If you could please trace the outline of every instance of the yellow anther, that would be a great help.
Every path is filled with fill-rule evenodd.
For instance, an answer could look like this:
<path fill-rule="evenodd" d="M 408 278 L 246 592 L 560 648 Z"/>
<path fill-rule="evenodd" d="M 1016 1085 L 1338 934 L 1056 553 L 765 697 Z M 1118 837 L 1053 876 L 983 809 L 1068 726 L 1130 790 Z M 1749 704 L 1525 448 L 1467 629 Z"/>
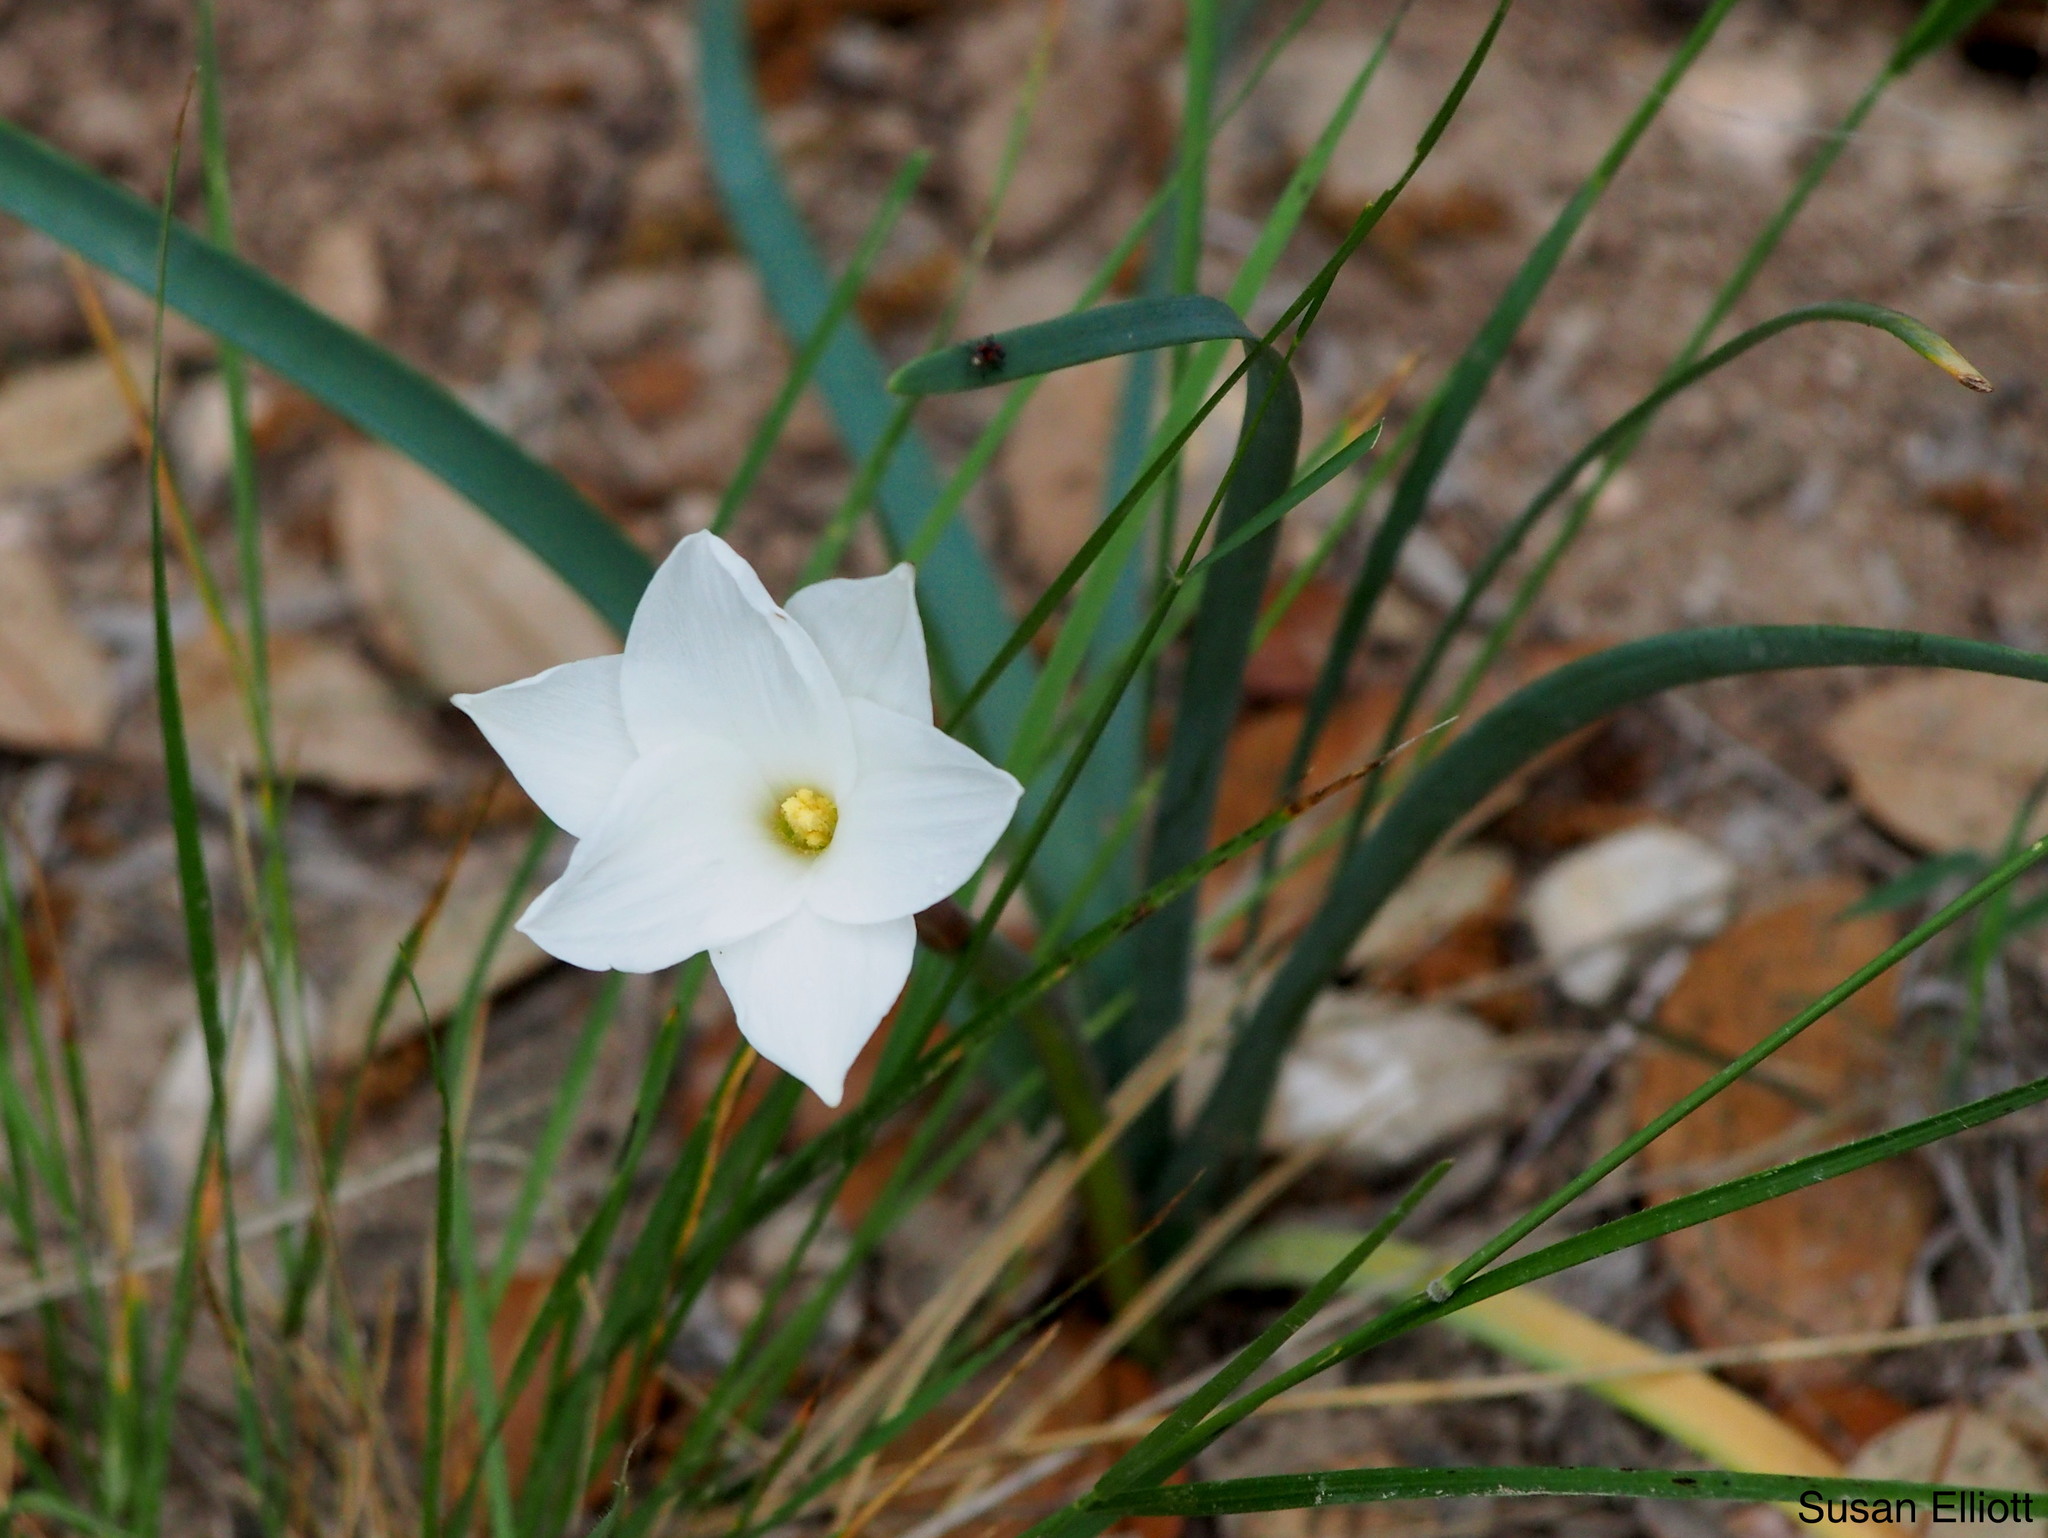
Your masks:
<path fill-rule="evenodd" d="M 781 799 L 777 809 L 778 832 L 788 843 L 801 852 L 813 854 L 821 852 L 829 846 L 834 836 L 839 815 L 837 805 L 830 797 L 815 789 L 803 786 Z"/>

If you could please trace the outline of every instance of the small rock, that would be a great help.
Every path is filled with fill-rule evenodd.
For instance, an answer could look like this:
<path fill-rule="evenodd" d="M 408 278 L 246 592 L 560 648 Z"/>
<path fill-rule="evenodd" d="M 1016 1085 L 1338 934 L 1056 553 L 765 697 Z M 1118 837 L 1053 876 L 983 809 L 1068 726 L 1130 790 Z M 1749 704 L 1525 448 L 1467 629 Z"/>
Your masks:
<path fill-rule="evenodd" d="M 1495 1035 L 1470 1015 L 1441 1005 L 1406 1006 L 1392 1001 L 1331 992 L 1312 1009 L 1302 1035 L 1284 1063 L 1261 1139 L 1268 1150 L 1287 1151 L 1338 1132 L 1344 1135 L 1335 1157 L 1364 1172 L 1394 1168 L 1506 1116 L 1520 1077 L 1500 1051 Z"/>
<path fill-rule="evenodd" d="M 0 387 L 0 494 L 55 485 L 106 464 L 132 448 L 135 434 L 129 409 L 108 360 L 96 354 L 59 363 L 33 366 L 13 372 Z M 128 361 L 134 378 L 145 390 L 149 367 L 148 353 L 132 352 Z"/>
<path fill-rule="evenodd" d="M 2048 1368 L 2033 1368 L 2015 1374 L 1997 1387 L 1986 1400 L 1985 1410 L 2030 1446 L 2036 1453 L 2048 1454 Z"/>
<path fill-rule="evenodd" d="M 693 294 L 688 282 L 671 270 L 630 270 L 599 276 L 578 294 L 565 317 L 567 339 L 600 360 L 629 354 L 684 323 L 691 313 Z"/>
<path fill-rule="evenodd" d="M 437 692 L 478 691 L 523 678 L 560 663 L 618 650 L 618 639 L 598 616 L 537 557 L 452 489 L 388 448 L 354 444 L 337 452 L 334 516 L 344 572 L 382 653 L 414 670 Z"/>
<path fill-rule="evenodd" d="M 142 1125 L 143 1168 L 150 1207 L 160 1216 L 169 1216 L 184 1202 L 195 1174 L 211 1110 L 211 1079 L 202 1027 L 196 1017 L 187 1022 L 152 1090 Z M 228 1055 L 223 1074 L 227 1094 L 226 1127 L 230 1166 L 239 1165 L 262 1146 L 271 1128 L 279 1081 L 278 1031 L 259 964 L 250 956 L 222 987 L 221 1008 Z M 287 1025 L 287 1046 L 301 1061 L 321 1030 L 319 1004 L 309 985 L 303 996 L 301 1019 Z"/>
<path fill-rule="evenodd" d="M 628 181 L 620 255 L 630 267 L 651 267 L 697 254 L 718 244 L 725 232 L 717 195 L 704 160 L 694 143 L 684 140 L 656 152 L 634 169 Z"/>
<path fill-rule="evenodd" d="M 1691 834 L 1663 825 L 1645 824 L 1611 835 L 1561 858 L 1544 872 L 1528 893 L 1527 916 L 1543 956 L 1557 967 L 1557 985 L 1573 1001 L 1593 1006 L 1610 998 L 1628 970 L 1635 945 L 1663 933 L 1703 940 L 1728 922 L 1736 873 L 1733 863 L 1717 849 Z"/>
<path fill-rule="evenodd" d="M 169 134 L 172 124 L 159 118 L 140 97 L 115 85 L 95 83 L 80 91 L 64 93 L 57 141 L 99 168 L 136 169 Z"/>
<path fill-rule="evenodd" d="M 231 469 L 234 449 L 231 413 L 225 379 L 215 372 L 194 379 L 183 389 L 170 416 L 166 436 L 168 450 L 188 503 L 204 507 L 222 493 Z M 301 440 L 322 421 L 323 409 L 310 398 L 260 375 L 249 380 L 245 400 L 252 450 L 258 455 L 283 449 Z"/>
<path fill-rule="evenodd" d="M 113 722 L 117 689 L 111 663 L 98 644 L 83 631 L 72 616 L 60 583 L 21 518 L 0 518 L 0 745 L 27 752 L 77 752 L 101 747 Z"/>
<path fill-rule="evenodd" d="M 2041 1465 L 2010 1432 L 1990 1417 L 1960 1404 L 1925 1409 L 1880 1433 L 1855 1454 L 1846 1471 L 1851 1478 L 1927 1482 L 1946 1487 L 1975 1487 L 1995 1490 L 2048 1491 Z M 1926 1520 L 1931 1513 L 1923 1509 L 1916 1514 L 1925 1525 L 1903 1524 L 1909 1530 L 1936 1538 L 2040 1538 L 2048 1533 L 2048 1519 L 2015 1520 L 2011 1512 L 1986 1511 L 1980 1520 Z"/>

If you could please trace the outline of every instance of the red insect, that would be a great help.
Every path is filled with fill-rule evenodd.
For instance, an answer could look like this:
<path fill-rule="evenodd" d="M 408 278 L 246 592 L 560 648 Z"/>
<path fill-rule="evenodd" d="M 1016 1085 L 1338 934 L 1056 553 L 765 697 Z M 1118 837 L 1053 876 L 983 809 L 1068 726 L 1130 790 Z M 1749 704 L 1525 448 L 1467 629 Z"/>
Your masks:
<path fill-rule="evenodd" d="M 970 344 L 969 361 L 973 368 L 981 372 L 991 372 L 1001 370 L 1006 360 L 1006 349 L 991 335 Z"/>

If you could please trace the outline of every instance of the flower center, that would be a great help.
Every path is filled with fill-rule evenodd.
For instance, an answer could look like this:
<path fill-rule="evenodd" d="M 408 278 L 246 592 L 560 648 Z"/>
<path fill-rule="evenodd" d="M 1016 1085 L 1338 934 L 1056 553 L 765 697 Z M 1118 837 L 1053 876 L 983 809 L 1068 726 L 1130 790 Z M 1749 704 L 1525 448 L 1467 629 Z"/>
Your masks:
<path fill-rule="evenodd" d="M 776 831 L 786 842 L 803 854 L 817 854 L 826 849 L 832 842 L 839 816 L 838 807 L 831 797 L 813 788 L 801 787 L 784 797 L 777 806 Z"/>

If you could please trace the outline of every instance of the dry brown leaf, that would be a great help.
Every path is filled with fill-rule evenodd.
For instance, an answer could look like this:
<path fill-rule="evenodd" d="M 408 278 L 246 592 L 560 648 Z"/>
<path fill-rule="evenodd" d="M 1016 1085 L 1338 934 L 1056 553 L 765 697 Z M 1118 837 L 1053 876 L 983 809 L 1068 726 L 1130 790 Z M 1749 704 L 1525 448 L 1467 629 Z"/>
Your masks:
<path fill-rule="evenodd" d="M 1309 698 L 1332 643 L 1345 600 L 1345 587 L 1329 579 L 1317 578 L 1306 583 L 1277 624 L 1248 659 L 1244 677 L 1245 697 L 1252 704 L 1304 702 Z"/>
<path fill-rule="evenodd" d="M 379 1047 L 391 1048 L 420 1033 L 424 1021 L 439 1022 L 458 1006 L 471 970 L 523 854 L 524 838 L 474 844 L 456 875 L 445 902 L 412 967 L 419 996 L 406 988 L 383 1028 Z M 389 915 L 371 924 L 351 969 L 337 991 L 330 1024 L 322 1043 L 322 1058 L 329 1066 L 351 1068 L 361 1061 L 378 999 L 398 947 L 417 915 Z M 485 997 L 532 976 L 548 964 L 550 959 L 516 929 L 506 932 L 485 978 Z"/>
<path fill-rule="evenodd" d="M 96 354 L 62 362 L 19 369 L 0 384 L 0 494 L 60 483 L 114 459 L 133 446 L 133 425 L 114 371 L 105 358 Z M 127 356 L 130 369 L 137 381 L 148 379 L 149 353 L 131 348 Z"/>
<path fill-rule="evenodd" d="M 1783 1416 L 1844 1460 L 1881 1432 L 1912 1414 L 1912 1407 L 1880 1387 L 1856 1381 L 1815 1384 L 1786 1396 L 1776 1407 Z"/>
<path fill-rule="evenodd" d="M 865 330 L 882 331 L 919 321 L 938 312 L 954 290 L 962 266 L 959 254 L 951 245 L 932 243 L 899 258 L 883 260 L 863 287 L 856 302 L 856 312 Z"/>
<path fill-rule="evenodd" d="M 381 325 L 388 310 L 388 293 L 375 229 L 365 220 L 343 218 L 321 225 L 309 236 L 300 256 L 299 289 L 307 301 L 352 329 L 373 334 Z"/>
<path fill-rule="evenodd" d="M 658 346 L 635 354 L 603 369 L 601 376 L 624 414 L 641 428 L 652 428 L 683 414 L 697 396 L 703 383 L 702 374 L 684 353 L 674 347 Z"/>
<path fill-rule="evenodd" d="M 1930 503 L 1953 516 L 1961 525 L 1996 545 L 2024 546 L 2039 536 L 2048 507 L 2039 495 L 2028 495 L 2009 481 L 1990 475 L 1979 475 L 1935 483 L 1925 490 Z"/>
<path fill-rule="evenodd" d="M 1248 713 L 1233 731 L 1211 830 L 1211 844 L 1236 835 L 1273 810 L 1305 711 L 1299 704 Z M 1395 703 L 1395 690 L 1370 684 L 1335 707 L 1309 765 L 1304 788 L 1314 789 L 1363 764 L 1379 747 Z M 1274 888 L 1268 900 L 1264 933 L 1282 937 L 1309 919 L 1326 886 L 1335 856 L 1334 847 L 1306 860 Z M 1481 686 L 1463 720 L 1475 720 L 1502 697 L 1547 672 L 1599 647 L 1595 641 L 1529 646 L 1511 655 L 1492 680 Z M 1522 796 L 1529 780 L 1582 746 L 1583 732 L 1554 745 L 1477 806 L 1443 840 L 1449 845 L 1494 819 Z M 1202 888 L 1204 906 L 1212 908 L 1246 878 L 1259 857 L 1248 854 L 1210 874 Z M 1296 847 L 1312 827 L 1331 816 L 1341 815 L 1351 802 L 1347 791 L 1294 825 Z M 1241 941 L 1241 925 L 1231 925 L 1213 949 L 1218 958 L 1232 956 Z M 1435 723 L 1425 715 L 1411 721 L 1411 732 L 1440 726 L 1439 749 L 1459 723 Z"/>
<path fill-rule="evenodd" d="M 1250 714 L 1232 731 L 1211 829 L 1211 845 L 1237 835 L 1274 810 L 1282 791 L 1285 772 L 1306 713 L 1304 706 L 1292 705 Z M 1390 689 L 1372 689 L 1337 705 L 1310 761 L 1305 784 L 1313 788 L 1364 762 L 1380 742 L 1397 700 Z M 1320 899 L 1336 855 L 1334 847 L 1309 858 L 1276 885 L 1268 899 L 1264 929 L 1268 935 L 1284 935 L 1307 919 Z M 1214 905 L 1257 869 L 1256 852 L 1226 864 L 1205 878 L 1202 890 L 1205 904 Z M 1242 925 L 1232 924 L 1215 948 L 1219 956 L 1233 955 L 1241 940 Z M 1351 804 L 1347 794 L 1325 805 L 1340 809 Z"/>
<path fill-rule="evenodd" d="M 1122 160 L 1158 146 L 1143 142 L 1164 127 L 1164 114 L 1147 110 L 1148 83 L 1140 67 L 1143 40 L 1133 33 L 1070 27 L 1056 49 L 1033 112 L 1020 173 L 1005 188 L 997 229 L 1000 249 L 1025 250 L 1048 240 L 1072 219 Z M 963 71 L 988 85 L 954 140 L 958 172 L 967 203 L 978 221 L 993 205 L 1042 16 L 1038 7 L 991 11 L 962 30 Z"/>
<path fill-rule="evenodd" d="M 1903 840 L 1929 851 L 2000 848 L 2023 801 L 2048 764 L 2048 693 L 2036 682 L 1964 672 L 1937 672 L 1880 685 L 1841 709 L 1826 728 L 1825 743 L 1847 772 L 1856 801 L 1877 821 Z M 2028 838 L 2048 830 L 2048 806 L 2035 816 Z"/>
<path fill-rule="evenodd" d="M 1329 219 L 1351 219 L 1402 174 L 1417 133 L 1428 122 L 1433 103 L 1432 89 L 1399 55 L 1383 60 L 1339 142 L 1317 193 L 1317 205 Z M 1311 33 L 1306 46 L 1287 49 L 1270 70 L 1258 94 L 1290 159 L 1298 163 L 1310 154 L 1377 46 L 1377 39 L 1364 29 L 1332 28 Z"/>
<path fill-rule="evenodd" d="M 1094 531 L 1101 517 L 1104 468 L 1123 372 L 1118 360 L 1102 360 L 1047 377 L 1021 413 L 1001 455 L 1000 469 L 1013 509 L 1013 529 L 1017 550 L 1029 572 L 1042 584 L 1058 574 Z"/>
<path fill-rule="evenodd" d="M 110 665 L 100 647 L 74 622 L 58 580 L 25 527 L 17 519 L 0 523 L 0 744 L 23 752 L 66 752 L 90 750 L 104 743 L 113 718 L 117 695 Z"/>
<path fill-rule="evenodd" d="M 28 1471 L 19 1457 L 17 1439 L 38 1456 L 47 1455 L 57 1433 L 57 1422 L 40 1406 L 50 1387 L 26 1356 L 14 1349 L 0 1349 L 0 1439 L 5 1441 L 0 1450 L 0 1494 L 16 1488 Z"/>
<path fill-rule="evenodd" d="M 1883 1328 L 1896 1316 L 1914 1257 L 1933 1217 L 1932 1194 L 1911 1166 L 1884 1162 L 1659 1240 L 1680 1284 L 1676 1307 L 1692 1337 L 1704 1347 Z M 1661 1011 L 1664 1028 L 1721 1061 L 1739 1054 L 1881 950 L 1892 938 L 1892 924 L 1884 915 L 1838 918 L 1863 890 L 1849 879 L 1813 882 L 1785 905 L 1742 919 L 1700 949 Z M 1775 1081 L 1830 1108 L 1849 1105 L 1881 1079 L 1894 1028 L 1895 975 L 1888 972 L 1769 1059 Z M 1783 1092 L 1751 1078 L 1731 1087 L 1647 1148 L 1641 1159 L 1654 1189 L 1658 1173 L 1736 1158 L 1784 1134 L 1811 1113 Z M 1701 1083 L 1713 1069 L 1689 1053 L 1658 1049 L 1645 1061 L 1634 1099 L 1637 1123 L 1646 1122 Z M 1838 1361 L 1773 1366 L 1772 1380 L 1787 1389 L 1840 1379 L 1848 1370 Z"/>
<path fill-rule="evenodd" d="M 476 691 L 515 681 L 561 663 L 618 650 L 618 637 L 579 597 L 535 556 L 454 491 L 392 450 L 353 444 L 337 453 L 334 517 L 345 573 L 380 649 L 402 665 L 416 670 L 436 692 Z"/>
<path fill-rule="evenodd" d="M 273 638 L 270 660 L 272 739 L 281 771 L 289 777 L 355 795 L 403 795 L 428 789 L 441 778 L 443 763 L 415 718 L 389 684 L 353 651 L 332 641 L 290 633 Z M 179 670 L 193 756 L 222 775 L 252 770 L 258 759 L 235 669 L 210 628 L 179 650 Z"/>

